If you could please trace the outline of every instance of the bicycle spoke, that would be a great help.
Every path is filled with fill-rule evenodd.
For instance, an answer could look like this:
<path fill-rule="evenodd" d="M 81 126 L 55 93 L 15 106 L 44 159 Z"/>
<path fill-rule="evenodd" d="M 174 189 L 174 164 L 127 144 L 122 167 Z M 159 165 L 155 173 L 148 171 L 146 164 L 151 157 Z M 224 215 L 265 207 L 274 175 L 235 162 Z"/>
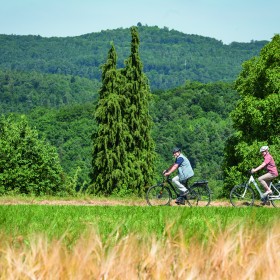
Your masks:
<path fill-rule="evenodd" d="M 207 185 L 197 185 L 190 188 L 190 193 L 186 196 L 188 204 L 191 206 L 208 206 L 210 203 L 210 191 Z"/>
<path fill-rule="evenodd" d="M 276 185 L 274 191 L 273 189 L 273 194 L 272 194 L 270 199 L 269 199 L 271 203 L 274 206 L 272 207 L 279 208 L 280 208 L 280 185 Z"/>
<path fill-rule="evenodd" d="M 235 186 L 231 191 L 230 196 L 230 201 L 233 206 L 238 207 L 252 206 L 254 202 L 254 194 L 253 190 L 249 187 L 245 185 L 237 185 L 239 186 Z"/>
<path fill-rule="evenodd" d="M 169 189 L 160 184 L 160 185 L 153 186 L 149 188 L 146 194 L 146 200 L 149 205 L 154 206 L 158 206 L 169 205 L 169 204 L 171 200 L 171 194 Z"/>

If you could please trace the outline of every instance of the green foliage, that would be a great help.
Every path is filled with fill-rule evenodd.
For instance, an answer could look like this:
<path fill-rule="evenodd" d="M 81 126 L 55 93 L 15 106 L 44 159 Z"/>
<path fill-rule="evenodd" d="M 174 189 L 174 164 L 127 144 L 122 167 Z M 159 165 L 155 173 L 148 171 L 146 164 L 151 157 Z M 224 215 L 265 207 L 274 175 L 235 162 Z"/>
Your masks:
<path fill-rule="evenodd" d="M 234 42 L 226 46 L 220 41 L 212 38 L 187 34 L 166 28 L 152 27 L 140 25 L 138 29 L 141 39 L 140 53 L 143 63 L 145 72 L 150 82 L 151 90 L 162 89 L 169 89 L 182 85 L 186 79 L 205 83 L 217 81 L 234 81 L 241 70 L 241 63 L 258 54 L 267 41 L 253 41 L 249 43 L 240 43 Z M 57 74 L 85 77 L 91 80 L 100 81 L 101 77 L 100 65 L 104 64 L 109 46 L 109 42 L 113 41 L 119 57 L 118 68 L 123 67 L 123 62 L 129 55 L 130 31 L 127 27 L 113 30 L 106 30 L 74 37 L 59 37 L 45 38 L 37 36 L 0 35 L 0 69 Z"/>
<path fill-rule="evenodd" d="M 83 78 L 71 76 L 43 74 L 36 72 L 32 72 L 0 71 L 0 91 L 1 95 L 0 100 L 0 109 L 2 113 L 17 112 L 26 113 L 33 109 L 38 107 L 53 108 L 58 108 L 70 104 L 89 102 L 95 100 L 97 96 L 97 91 L 100 85 L 100 83 Z"/>
<path fill-rule="evenodd" d="M 16 120 L 11 117 L 7 118 L 2 117 L 0 121 L 0 149 L 1 153 L 0 158 L 0 191 L 2 194 L 7 192 L 40 195 L 46 194 L 50 195 L 59 194 L 64 194 L 69 191 L 66 186 L 66 180 L 65 175 L 61 167 L 56 149 L 44 141 L 39 139 L 36 131 L 31 129 L 24 117 L 19 120 Z"/>
<path fill-rule="evenodd" d="M 235 177 L 241 178 L 247 175 L 246 171 L 257 166 L 263 161 L 259 151 L 260 146 L 265 145 L 269 145 L 271 153 L 279 167 L 280 161 L 280 129 L 279 125 L 280 121 L 280 63 L 280 35 L 275 35 L 271 42 L 266 45 L 261 51 L 260 56 L 251 59 L 243 64 L 243 69 L 238 78 L 235 85 L 237 90 L 240 94 L 241 98 L 232 114 L 233 125 L 237 132 L 228 140 L 225 156 L 225 165 L 224 167 L 226 176 L 225 187 L 225 192 L 228 192 L 233 186 L 233 182 L 237 181 Z"/>
<path fill-rule="evenodd" d="M 72 178 L 77 177 L 76 184 L 77 191 L 78 190 L 86 188 L 89 183 L 89 175 L 91 167 L 91 132 L 96 129 L 96 123 L 92 119 L 95 109 L 92 103 L 85 103 L 83 104 L 67 105 L 62 107 L 59 109 L 38 108 L 31 110 L 27 117 L 31 126 L 37 129 L 40 136 L 48 140 L 52 145 L 56 147 L 64 171 Z"/>

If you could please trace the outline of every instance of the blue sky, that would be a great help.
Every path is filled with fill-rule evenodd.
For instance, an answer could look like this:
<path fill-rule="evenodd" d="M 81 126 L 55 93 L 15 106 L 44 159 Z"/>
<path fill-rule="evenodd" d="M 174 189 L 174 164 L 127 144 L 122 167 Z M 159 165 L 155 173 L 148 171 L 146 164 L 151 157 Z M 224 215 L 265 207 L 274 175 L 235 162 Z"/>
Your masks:
<path fill-rule="evenodd" d="M 249 42 L 253 40 L 270 40 L 276 34 L 280 34 L 280 0 L 141 0 L 137 1 L 129 0 L 0 0 L 0 34 L 31 35 L 40 35 L 44 37 L 50 37 L 55 36 L 59 37 L 76 36 L 108 29 L 127 28 L 140 22 L 144 25 L 152 26 L 156 25 L 161 28 L 166 27 L 180 31 L 187 34 L 195 34 L 214 38 L 222 41 L 226 44 L 233 42 Z"/>

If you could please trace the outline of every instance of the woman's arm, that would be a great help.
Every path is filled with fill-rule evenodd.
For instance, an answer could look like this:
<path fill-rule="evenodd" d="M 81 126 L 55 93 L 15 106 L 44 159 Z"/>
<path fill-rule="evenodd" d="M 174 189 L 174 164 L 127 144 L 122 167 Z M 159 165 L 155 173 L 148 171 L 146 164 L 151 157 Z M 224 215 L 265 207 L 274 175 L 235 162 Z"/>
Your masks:
<path fill-rule="evenodd" d="M 266 166 L 266 164 L 264 161 L 262 164 L 257 167 L 252 169 L 251 171 L 254 173 L 262 169 Z"/>

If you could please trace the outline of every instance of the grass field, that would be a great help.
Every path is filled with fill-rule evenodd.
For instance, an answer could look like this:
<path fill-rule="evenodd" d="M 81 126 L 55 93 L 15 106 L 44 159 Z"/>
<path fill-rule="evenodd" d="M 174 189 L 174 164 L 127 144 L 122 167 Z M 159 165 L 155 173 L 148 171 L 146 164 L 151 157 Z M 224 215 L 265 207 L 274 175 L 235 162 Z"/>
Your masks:
<path fill-rule="evenodd" d="M 171 207 L 120 206 L 39 205 L 0 205 L 0 268 L 1 274 L 0 279 L 276 279 L 280 274 L 280 229 L 278 225 L 280 209 L 255 207 L 238 209 L 231 207 L 207 207 L 201 208 Z"/>
<path fill-rule="evenodd" d="M 162 236 L 166 230 L 166 227 L 171 227 L 171 233 L 175 234 L 181 229 L 185 232 L 186 237 L 199 236 L 205 240 L 210 231 L 215 231 L 223 229 L 232 224 L 241 223 L 248 225 L 263 226 L 267 226 L 277 219 L 280 213 L 280 209 L 268 208 L 249 208 L 215 207 L 192 208 L 186 207 L 153 207 L 131 206 L 98 206 L 50 205 L 0 205 L 0 230 L 10 235 L 15 236 L 19 235 L 26 236 L 36 233 L 43 233 L 50 238 L 58 238 L 67 231 L 70 243 L 78 238 L 81 234 L 90 229 L 98 230 L 105 239 L 114 231 L 118 230 L 123 235 L 131 233 L 137 233 L 142 235 L 149 234 L 153 234 L 157 236 Z"/>

